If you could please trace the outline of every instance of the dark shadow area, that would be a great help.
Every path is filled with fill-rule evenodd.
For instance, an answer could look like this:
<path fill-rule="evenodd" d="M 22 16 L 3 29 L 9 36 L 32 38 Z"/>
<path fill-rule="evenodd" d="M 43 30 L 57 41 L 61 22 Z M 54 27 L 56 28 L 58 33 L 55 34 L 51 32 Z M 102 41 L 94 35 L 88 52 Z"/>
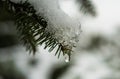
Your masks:
<path fill-rule="evenodd" d="M 38 59 L 34 58 L 30 58 L 32 59 L 29 59 L 28 64 L 29 66 L 34 67 L 38 65 Z"/>
<path fill-rule="evenodd" d="M 1 0 L 0 1 L 0 21 L 4 21 L 13 20 L 13 15 L 9 12 L 6 10 L 7 4 L 6 7 L 4 2 L 3 4 Z"/>
<path fill-rule="evenodd" d="M 71 65 L 67 63 L 67 64 L 60 66 L 55 67 L 55 65 L 53 69 L 52 67 L 52 70 L 49 76 L 49 79 L 60 79 L 58 78 L 65 74 L 68 69 L 69 69 Z"/>
<path fill-rule="evenodd" d="M 18 71 L 20 70 L 14 66 L 16 65 L 11 61 L 6 61 L 4 62 L 0 62 L 0 77 L 3 79 L 26 79 L 24 75 L 23 76 L 22 72 Z"/>
<path fill-rule="evenodd" d="M 14 31 L 10 29 L 14 27 L 10 25 L 12 24 L 7 24 L 8 20 L 9 21 L 13 20 L 14 17 L 13 16 L 6 8 L 7 8 L 7 5 L 4 5 L 6 4 L 1 1 L 3 0 L 0 0 L 0 22 L 3 23 L 1 22 L 6 22 L 6 23 L 4 23 L 10 27 L 6 28 L 8 26 L 4 26 L 6 27 L 0 25 L 0 48 L 4 48 L 13 46 L 17 44 L 18 42 L 17 37 L 16 37 L 14 33 L 14 35 L 10 34 L 9 34 L 5 33 L 7 34 L 3 34 L 6 32 L 3 32 L 7 29 L 8 29 L 8 33 L 9 33 L 9 30 L 11 34 L 12 32 Z"/>
<path fill-rule="evenodd" d="M 13 35 L 0 35 L 0 48 L 10 47 L 16 45 L 18 42 L 17 37 Z"/>
<path fill-rule="evenodd" d="M 86 48 L 85 46 L 85 49 L 90 50 L 98 49 L 99 48 L 103 45 L 107 44 L 107 40 L 103 37 L 98 35 L 99 36 L 92 36 L 90 40 L 90 42 Z"/>

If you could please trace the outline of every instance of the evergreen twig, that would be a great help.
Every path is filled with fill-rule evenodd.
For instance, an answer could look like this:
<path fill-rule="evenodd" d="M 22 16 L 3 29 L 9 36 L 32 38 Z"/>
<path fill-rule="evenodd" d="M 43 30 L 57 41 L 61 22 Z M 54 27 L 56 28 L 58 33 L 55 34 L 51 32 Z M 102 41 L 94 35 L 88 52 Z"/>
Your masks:
<path fill-rule="evenodd" d="M 22 42 L 23 41 L 24 46 L 26 46 L 26 49 L 30 51 L 31 53 L 32 51 L 34 55 L 37 50 L 37 46 L 40 45 L 42 45 L 44 42 L 45 46 L 44 48 L 45 50 L 48 46 L 49 48 L 49 52 L 50 52 L 57 47 L 58 47 L 56 52 L 55 55 L 58 55 L 58 59 L 60 56 L 61 52 L 63 52 L 63 55 L 68 54 L 70 58 L 71 53 L 71 49 L 68 48 L 70 47 L 58 42 L 58 38 L 57 40 L 54 36 L 55 35 L 51 33 L 47 31 L 46 32 L 47 23 L 46 19 L 42 16 L 36 13 L 36 11 L 32 5 L 27 1 L 23 2 L 22 1 L 18 3 L 15 3 L 9 0 L 3 0 L 5 1 L 0 1 L 4 4 L 2 5 L 6 5 L 6 9 L 15 16 L 14 17 L 14 18 L 18 33 L 20 34 L 20 38 Z"/>

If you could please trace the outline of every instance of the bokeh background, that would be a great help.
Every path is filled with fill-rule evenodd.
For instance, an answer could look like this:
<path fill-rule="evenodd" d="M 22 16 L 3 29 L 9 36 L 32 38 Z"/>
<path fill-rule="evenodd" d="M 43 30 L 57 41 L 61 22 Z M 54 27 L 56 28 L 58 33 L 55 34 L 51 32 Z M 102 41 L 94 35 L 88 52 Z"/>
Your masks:
<path fill-rule="evenodd" d="M 8 13 L 0 6 L 0 79 L 120 79 L 120 26 L 120 0 L 91 0 L 91 1 L 95 7 L 97 15 L 95 17 L 89 16 L 91 15 L 84 14 L 80 11 L 78 7 L 79 7 L 74 0 L 29 0 L 39 12 L 39 10 L 42 10 L 41 8 L 39 9 L 40 3 L 44 7 L 43 10 L 43 13 L 46 12 L 44 9 L 48 8 L 49 12 L 53 12 L 54 14 L 50 13 L 50 17 L 55 16 L 54 18 L 57 18 L 57 20 L 63 20 L 64 22 L 64 18 L 59 18 L 63 15 L 69 17 L 76 22 L 81 25 L 81 29 L 82 31 L 80 35 L 79 42 L 74 53 L 72 54 L 72 58 L 70 62 L 67 62 L 67 56 L 63 57 L 62 55 L 59 59 L 55 56 L 54 55 L 54 51 L 50 53 L 46 50 L 43 49 L 43 46 L 38 47 L 39 49 L 35 56 L 34 56 L 27 51 L 26 50 L 24 46 L 18 41 L 17 33 L 16 31 L 14 22 L 12 21 L 12 17 L 13 16 Z M 58 8 L 62 13 L 63 14 L 56 14 Z M 18 0 L 11 0 L 14 1 L 20 1 Z"/>

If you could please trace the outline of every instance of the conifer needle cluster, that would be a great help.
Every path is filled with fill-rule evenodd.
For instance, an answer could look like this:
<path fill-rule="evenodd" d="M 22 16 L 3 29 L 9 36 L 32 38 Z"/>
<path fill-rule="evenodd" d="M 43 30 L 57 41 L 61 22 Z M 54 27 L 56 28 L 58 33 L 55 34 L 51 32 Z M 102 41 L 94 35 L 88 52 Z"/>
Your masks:
<path fill-rule="evenodd" d="M 49 48 L 49 52 L 53 51 L 56 47 L 57 49 L 55 55 L 59 56 L 57 57 L 59 58 L 61 53 L 63 53 L 63 55 L 67 54 L 70 58 L 71 52 L 73 50 L 69 49 L 70 48 L 66 45 L 62 45 L 64 44 L 58 42 L 58 39 L 55 38 L 53 33 L 48 32 L 46 29 L 46 27 L 48 27 L 47 21 L 44 17 L 43 15 L 37 14 L 35 9 L 34 8 L 28 1 L 16 3 L 9 0 L 1 0 L 0 3 L 2 6 L 3 7 L 12 14 L 15 16 L 13 16 L 14 18 L 14 23 L 15 21 L 17 31 L 19 35 L 20 39 L 23 43 L 23 44 L 26 48 L 30 52 L 34 54 L 37 50 L 37 46 L 40 45 L 45 44 L 45 45 L 44 49 Z"/>

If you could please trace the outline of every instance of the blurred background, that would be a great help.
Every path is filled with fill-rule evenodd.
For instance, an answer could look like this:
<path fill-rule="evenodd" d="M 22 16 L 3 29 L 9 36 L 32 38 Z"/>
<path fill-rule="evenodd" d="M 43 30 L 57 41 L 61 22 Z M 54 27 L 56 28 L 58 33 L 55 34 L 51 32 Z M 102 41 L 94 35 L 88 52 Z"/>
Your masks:
<path fill-rule="evenodd" d="M 80 22 L 82 31 L 80 37 L 79 42 L 76 48 L 75 53 L 73 53 L 71 61 L 67 61 L 67 57 L 60 57 L 59 59 L 55 56 L 54 55 L 54 51 L 50 53 L 46 50 L 43 49 L 43 46 L 40 46 L 38 51 L 35 56 L 31 55 L 25 48 L 18 40 L 17 34 L 14 22 L 12 20 L 12 15 L 8 13 L 0 6 L 0 79 L 120 79 L 120 27 L 120 0 L 91 0 L 91 1 L 95 7 L 97 15 L 94 17 L 87 15 L 84 14 L 79 10 L 75 0 L 58 0 L 58 7 L 65 15 L 70 17 L 74 20 Z M 38 2 L 43 1 L 43 0 L 34 0 L 34 4 Z M 53 0 L 53 5 L 54 3 L 57 0 Z M 47 5 L 48 3 L 46 2 L 50 0 L 45 0 Z M 18 1 L 16 0 L 11 0 L 14 1 Z"/>

